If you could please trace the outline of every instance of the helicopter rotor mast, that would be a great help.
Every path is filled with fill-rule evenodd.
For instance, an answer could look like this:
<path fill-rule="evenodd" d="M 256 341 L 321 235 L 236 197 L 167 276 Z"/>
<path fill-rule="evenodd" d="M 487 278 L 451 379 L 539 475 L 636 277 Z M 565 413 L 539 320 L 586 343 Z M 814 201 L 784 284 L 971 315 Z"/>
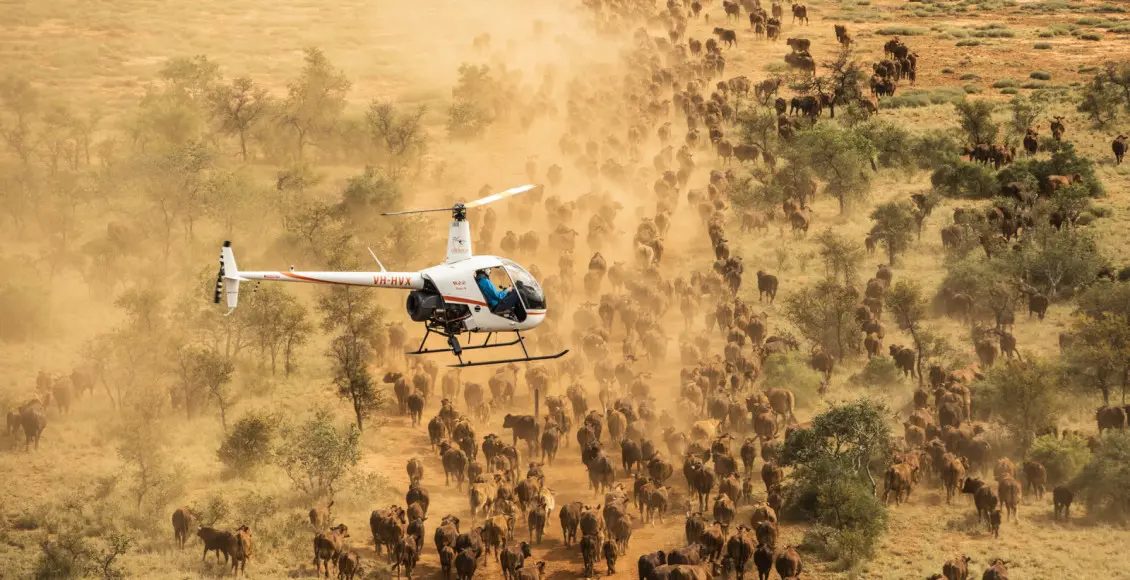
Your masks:
<path fill-rule="evenodd" d="M 453 220 L 450 224 L 445 263 L 449 264 L 461 261 L 472 257 L 472 239 L 470 227 L 466 213 L 467 209 L 483 206 L 516 195 L 530 191 L 539 186 L 532 184 L 525 184 L 492 194 L 470 202 L 456 204 L 450 207 L 418 210 L 409 210 L 393 212 L 385 212 L 380 215 L 390 216 L 443 211 L 451 211 Z"/>

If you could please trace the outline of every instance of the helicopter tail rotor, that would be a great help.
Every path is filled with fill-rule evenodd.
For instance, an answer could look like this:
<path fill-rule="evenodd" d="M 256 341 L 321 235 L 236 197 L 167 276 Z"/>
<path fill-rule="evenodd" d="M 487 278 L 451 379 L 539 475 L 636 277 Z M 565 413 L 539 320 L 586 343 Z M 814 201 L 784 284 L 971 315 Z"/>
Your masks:
<path fill-rule="evenodd" d="M 217 277 L 214 295 L 214 302 L 219 304 L 221 291 L 225 294 L 227 306 L 229 307 L 228 315 L 235 309 L 238 303 L 239 287 L 241 280 L 232 247 L 230 241 L 225 241 L 221 250 L 220 267 Z"/>

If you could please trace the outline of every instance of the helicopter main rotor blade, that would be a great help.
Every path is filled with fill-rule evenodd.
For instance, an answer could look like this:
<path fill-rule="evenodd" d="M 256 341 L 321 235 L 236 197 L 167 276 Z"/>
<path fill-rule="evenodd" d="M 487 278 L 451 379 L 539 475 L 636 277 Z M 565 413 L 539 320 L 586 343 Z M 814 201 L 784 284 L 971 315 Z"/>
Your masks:
<path fill-rule="evenodd" d="M 408 210 L 389 212 L 383 212 L 379 215 L 386 216 L 391 216 L 411 214 L 419 213 L 438 212 L 444 211 L 448 212 L 453 210 L 453 207 L 446 207 L 442 208 L 438 208 L 415 210 Z"/>
<path fill-rule="evenodd" d="M 524 184 L 526 185 L 517 186 L 464 204 L 464 207 L 469 208 L 477 207 L 498 201 L 514 195 L 520 194 L 534 189 L 539 186 L 532 184 Z"/>

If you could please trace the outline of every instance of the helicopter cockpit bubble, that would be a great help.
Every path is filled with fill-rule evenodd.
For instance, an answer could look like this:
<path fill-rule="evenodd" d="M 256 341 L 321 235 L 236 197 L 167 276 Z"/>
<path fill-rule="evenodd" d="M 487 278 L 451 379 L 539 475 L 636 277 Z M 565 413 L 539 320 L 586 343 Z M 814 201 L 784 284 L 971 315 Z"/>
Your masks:
<path fill-rule="evenodd" d="M 529 272 L 513 261 L 501 258 L 502 265 L 511 279 L 527 311 L 532 310 L 543 310 L 547 307 L 544 293 L 540 285 Z"/>

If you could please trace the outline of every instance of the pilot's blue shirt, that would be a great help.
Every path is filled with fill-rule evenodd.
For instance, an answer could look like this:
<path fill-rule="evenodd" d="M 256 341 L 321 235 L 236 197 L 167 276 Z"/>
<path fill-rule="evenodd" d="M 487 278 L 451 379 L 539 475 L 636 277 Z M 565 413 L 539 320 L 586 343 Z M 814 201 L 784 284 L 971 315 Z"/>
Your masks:
<path fill-rule="evenodd" d="M 477 279 L 477 284 L 485 297 L 490 308 L 494 308 L 502 299 L 506 294 L 506 292 L 498 290 L 489 278 L 488 276 L 483 276 Z"/>

